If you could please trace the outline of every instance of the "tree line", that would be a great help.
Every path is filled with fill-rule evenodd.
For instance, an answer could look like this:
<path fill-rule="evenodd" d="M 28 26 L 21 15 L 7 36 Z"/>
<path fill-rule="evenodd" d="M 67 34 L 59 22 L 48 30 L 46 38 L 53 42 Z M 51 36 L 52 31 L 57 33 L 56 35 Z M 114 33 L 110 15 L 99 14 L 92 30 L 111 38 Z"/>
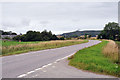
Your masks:
<path fill-rule="evenodd" d="M 0 30 L 0 35 L 17 35 L 17 33 L 10 31 L 7 32 L 7 31 Z"/>
<path fill-rule="evenodd" d="M 13 38 L 13 40 L 17 40 L 26 41 L 45 41 L 54 40 L 58 40 L 57 36 L 54 34 L 53 35 L 51 31 L 47 32 L 49 31 L 45 30 L 41 32 L 37 31 L 27 31 L 26 34 L 20 35 L 17 36 Z"/>
<path fill-rule="evenodd" d="M 104 30 L 103 29 L 99 35 L 98 34 L 98 39 L 107 39 L 116 40 L 120 41 L 120 27 L 118 23 L 113 22 L 109 22 L 109 23 L 105 25 Z"/>

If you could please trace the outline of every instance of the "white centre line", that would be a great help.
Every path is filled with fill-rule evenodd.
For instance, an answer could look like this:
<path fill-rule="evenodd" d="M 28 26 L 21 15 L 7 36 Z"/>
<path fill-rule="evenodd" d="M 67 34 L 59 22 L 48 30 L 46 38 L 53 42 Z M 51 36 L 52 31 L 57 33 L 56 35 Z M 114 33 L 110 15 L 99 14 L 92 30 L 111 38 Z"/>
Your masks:
<path fill-rule="evenodd" d="M 26 76 L 39 70 L 41 70 L 53 64 L 54 63 L 60 62 L 59 61 L 67 58 L 75 54 L 77 51 L 69 55 L 62 58 L 56 60 L 55 62 L 51 63 L 48 64 L 43 66 L 40 68 L 38 68 L 32 71 L 30 71 L 24 74 L 17 76 L 17 78 L 22 78 Z M 91 45 L 92 46 L 97 44 L 101 42 L 100 40 L 98 43 L 95 43 Z M 86 46 L 82 48 L 90 47 L 90 46 Z M 44 71 L 42 72 L 47 72 L 45 71 Z"/>
<path fill-rule="evenodd" d="M 48 64 L 43 66 L 40 68 L 38 68 L 32 71 L 30 71 L 24 74 L 17 76 L 17 78 L 22 78 L 28 75 L 29 74 L 33 73 L 39 70 L 41 70 L 53 64 L 54 63 L 60 62 L 59 61 L 67 58 L 75 54 L 74 52 L 73 54 L 71 54 L 62 58 L 56 60 L 55 62 L 51 63 Z M 42 72 L 47 72 L 45 71 L 44 71 Z"/>

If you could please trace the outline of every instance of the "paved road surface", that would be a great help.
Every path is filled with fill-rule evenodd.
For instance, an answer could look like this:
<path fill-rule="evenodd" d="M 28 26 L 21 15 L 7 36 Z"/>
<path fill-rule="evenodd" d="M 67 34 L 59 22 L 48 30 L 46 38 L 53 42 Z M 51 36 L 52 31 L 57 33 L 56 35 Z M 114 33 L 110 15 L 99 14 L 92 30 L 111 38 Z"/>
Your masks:
<path fill-rule="evenodd" d="M 81 70 L 78 69 L 68 65 L 68 61 L 69 62 L 67 59 L 63 59 L 63 60 L 58 61 L 60 62 L 54 63 L 53 64 L 43 68 L 43 69 L 37 71 L 27 75 L 28 76 L 23 77 L 26 78 L 114 78 L 116 77 L 106 75 L 102 75 L 89 72 Z"/>
<path fill-rule="evenodd" d="M 91 40 L 87 43 L 86 43 L 75 45 L 64 47 L 54 49 L 50 49 L 38 51 L 35 51 L 22 54 L 9 56 L 2 57 L 2 74 L 3 78 L 10 78 L 23 77 L 28 76 L 24 74 L 29 74 L 29 75 L 33 73 L 30 71 L 34 71 L 33 70 L 41 68 L 43 66 L 53 62 L 62 58 L 69 55 L 74 53 L 79 50 L 84 48 L 87 47 L 100 43 L 100 41 L 96 40 Z"/>

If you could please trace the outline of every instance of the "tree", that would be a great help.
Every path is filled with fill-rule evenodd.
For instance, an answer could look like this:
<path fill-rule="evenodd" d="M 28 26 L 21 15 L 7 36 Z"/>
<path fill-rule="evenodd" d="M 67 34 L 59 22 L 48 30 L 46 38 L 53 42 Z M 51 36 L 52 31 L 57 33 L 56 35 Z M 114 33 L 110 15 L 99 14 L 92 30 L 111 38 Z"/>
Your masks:
<path fill-rule="evenodd" d="M 91 38 L 91 35 L 88 35 L 88 38 Z"/>
<path fill-rule="evenodd" d="M 49 41 L 50 40 L 50 36 L 49 32 L 46 31 L 48 30 L 45 30 L 42 32 L 41 33 L 43 40 L 44 41 Z"/>
<path fill-rule="evenodd" d="M 52 35 L 51 41 L 52 40 L 58 40 L 58 37 L 56 35 Z"/>
<path fill-rule="evenodd" d="M 52 34 L 52 32 L 51 31 L 47 32 L 47 30 L 44 30 L 44 31 L 40 33 L 41 32 L 31 31 L 27 31 L 27 33 L 23 35 L 21 35 L 14 37 L 14 40 L 29 41 L 46 41 L 53 40 L 57 40 L 59 39 L 55 36 L 57 35 Z"/>
<path fill-rule="evenodd" d="M 0 30 L 0 34 L 3 35 L 17 35 L 17 33 L 13 33 L 12 31 L 6 32 L 2 30 Z"/>
<path fill-rule="evenodd" d="M 65 40 L 65 38 L 64 37 L 60 37 L 60 40 Z"/>
<path fill-rule="evenodd" d="M 120 26 L 119 28 L 119 33 L 117 37 L 117 40 L 120 41 Z"/>
<path fill-rule="evenodd" d="M 25 36 L 27 42 L 28 41 L 34 41 L 36 36 L 36 32 L 34 31 L 28 31 Z"/>
<path fill-rule="evenodd" d="M 21 36 L 19 35 L 15 37 L 14 36 L 13 40 L 17 40 L 17 41 L 21 40 Z"/>
<path fill-rule="evenodd" d="M 87 34 L 85 34 L 85 39 L 87 39 Z"/>
<path fill-rule="evenodd" d="M 116 40 L 117 39 L 118 41 L 120 34 L 120 28 L 118 24 L 118 23 L 113 22 L 109 22 L 109 23 L 105 25 L 104 29 L 98 37 L 103 39 L 107 39 Z"/>
<path fill-rule="evenodd" d="M 16 33 L 12 33 L 11 35 L 18 35 Z"/>
<path fill-rule="evenodd" d="M 3 32 L 2 35 L 10 35 L 10 33 L 8 32 Z"/>
<path fill-rule="evenodd" d="M 71 37 L 76 38 L 79 36 L 75 34 L 73 35 L 69 36 Z"/>

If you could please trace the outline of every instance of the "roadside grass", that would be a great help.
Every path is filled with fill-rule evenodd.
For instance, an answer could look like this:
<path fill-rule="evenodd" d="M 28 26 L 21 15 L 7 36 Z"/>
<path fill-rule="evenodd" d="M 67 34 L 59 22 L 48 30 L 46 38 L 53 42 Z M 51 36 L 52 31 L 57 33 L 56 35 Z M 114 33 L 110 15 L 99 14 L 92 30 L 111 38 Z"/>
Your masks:
<path fill-rule="evenodd" d="M 120 45 L 120 41 L 116 41 L 116 42 L 118 45 L 119 47 Z"/>
<path fill-rule="evenodd" d="M 119 69 L 120 67 L 120 41 L 116 41 L 116 42 L 118 46 L 118 59 Z"/>
<path fill-rule="evenodd" d="M 109 43 L 103 47 L 102 53 L 107 57 L 111 59 L 113 61 L 115 62 L 113 63 L 118 63 L 118 45 L 114 42 L 116 41 L 110 40 L 109 39 Z"/>
<path fill-rule="evenodd" d="M 2 46 L 2 56 L 5 56 L 10 55 L 23 53 L 31 51 L 34 51 L 48 49 L 57 48 L 67 46 L 78 44 L 85 43 L 89 41 L 87 40 L 55 40 L 57 41 L 52 41 L 38 42 L 33 43 L 35 42 L 30 43 L 32 42 L 26 42 L 23 44 L 24 43 L 20 44 L 11 45 L 7 46 L 9 45 L 5 46 Z M 8 43 L 10 43 L 9 41 Z"/>
<path fill-rule="evenodd" d="M 120 41 L 116 41 L 117 44 L 119 49 L 120 49 Z"/>
<path fill-rule="evenodd" d="M 120 78 L 120 67 L 119 69 L 118 64 L 114 63 L 114 61 L 113 61 L 109 58 L 105 57 L 105 56 L 102 52 L 104 46 L 107 45 L 108 41 L 102 41 L 101 43 L 91 47 L 80 50 L 74 55 L 72 57 L 68 58 L 70 60 L 69 65 L 76 67 L 76 68 L 85 70 L 98 73 L 110 75 L 117 76 L 117 77 L 119 76 Z"/>

